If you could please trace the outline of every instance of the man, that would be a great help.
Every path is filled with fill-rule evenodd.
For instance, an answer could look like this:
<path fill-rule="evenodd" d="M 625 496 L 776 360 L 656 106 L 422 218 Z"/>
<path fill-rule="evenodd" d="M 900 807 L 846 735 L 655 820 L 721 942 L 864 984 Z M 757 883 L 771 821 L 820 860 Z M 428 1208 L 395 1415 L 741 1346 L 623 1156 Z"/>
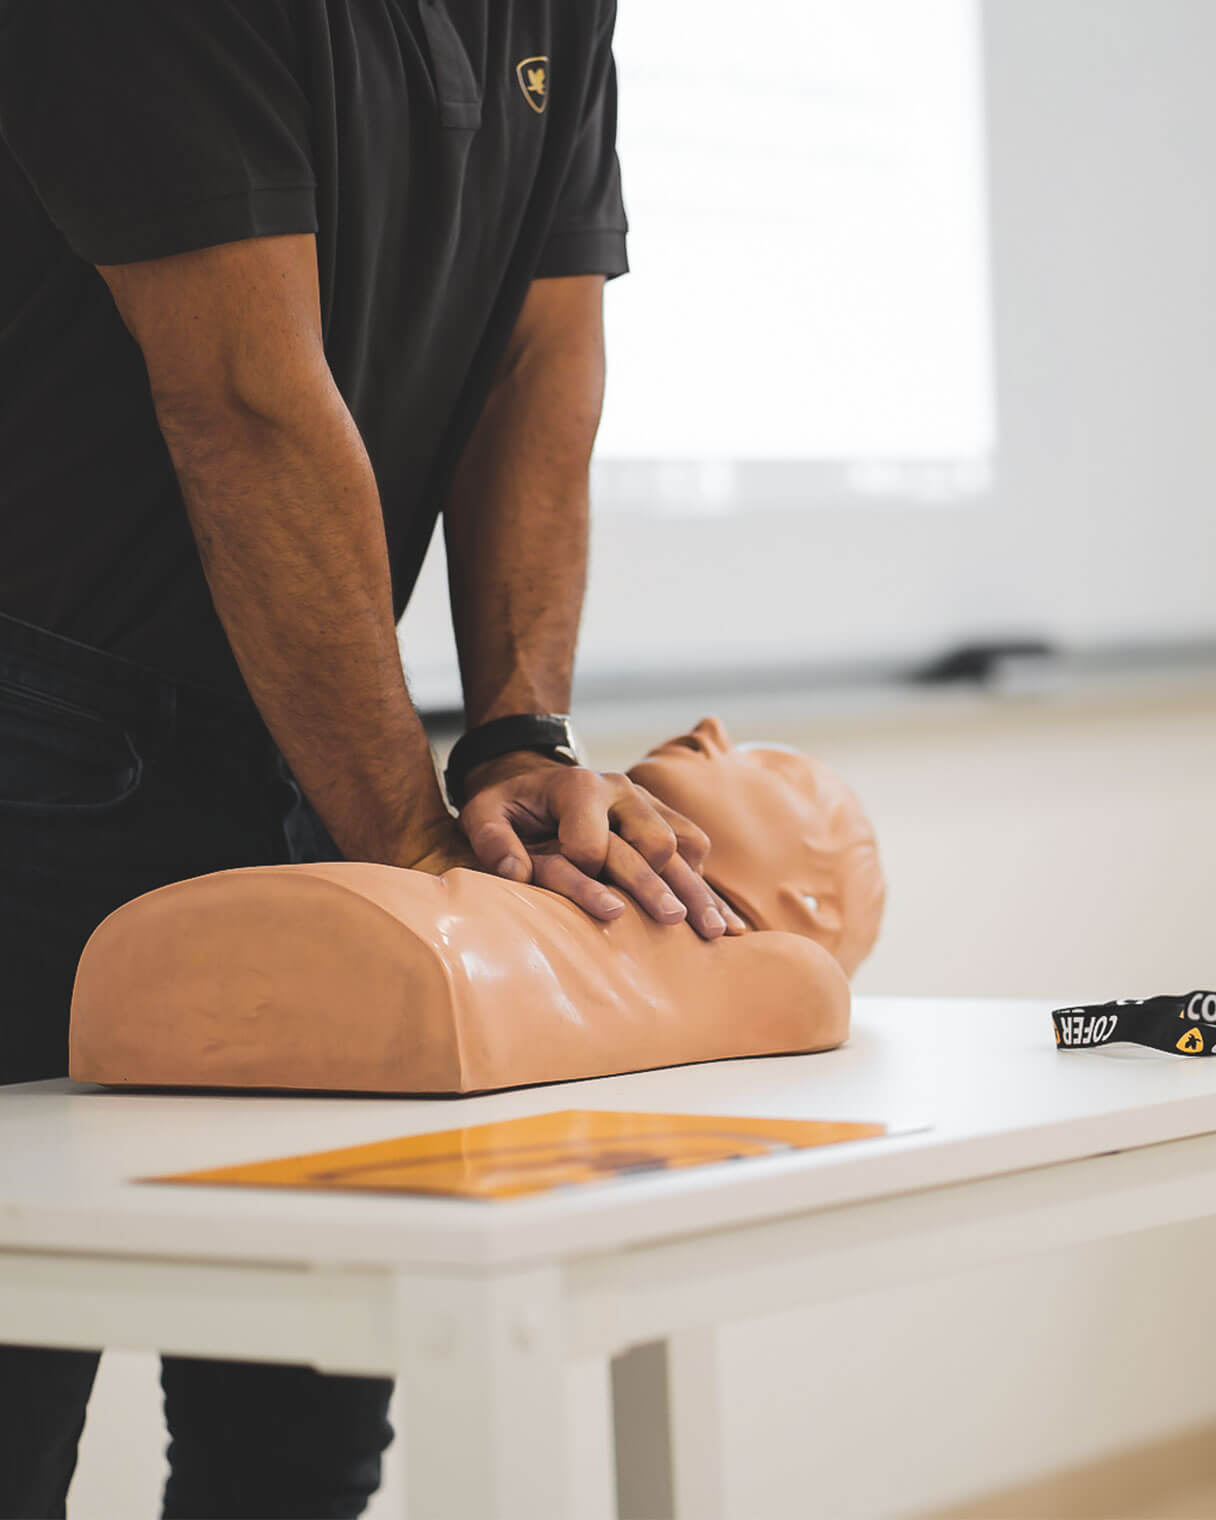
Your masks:
<path fill-rule="evenodd" d="M 564 723 L 585 569 L 588 467 L 603 391 L 602 284 L 628 270 L 616 143 L 611 0 L 0 0 L 0 878 L 6 995 L 0 1025 L 0 1082 L 63 1075 L 72 972 L 87 934 L 118 903 L 170 880 L 237 865 L 346 856 L 438 872 L 461 861 L 554 889 L 601 919 L 620 911 L 626 890 L 662 923 L 688 919 L 706 938 L 743 928 L 701 879 L 705 836 L 625 780 L 572 765 Z M 390 1383 L 300 1369 L 162 1359 L 171 1470 L 164 1510 L 169 1516 L 356 1516 L 377 1485 Z M 0 1516 L 62 1515 L 97 1353 L 0 1348 Z M 402 676 L 394 630 L 442 510 L 469 734 L 452 780 L 464 809 L 452 820 Z"/>

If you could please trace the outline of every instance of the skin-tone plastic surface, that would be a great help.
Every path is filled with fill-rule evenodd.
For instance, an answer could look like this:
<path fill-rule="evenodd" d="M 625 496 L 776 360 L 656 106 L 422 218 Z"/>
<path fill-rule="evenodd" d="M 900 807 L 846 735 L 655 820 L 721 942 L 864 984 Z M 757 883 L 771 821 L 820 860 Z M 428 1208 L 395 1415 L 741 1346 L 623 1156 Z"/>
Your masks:
<path fill-rule="evenodd" d="M 821 764 L 780 748 L 735 748 L 716 718 L 652 751 L 629 775 L 706 830 L 713 844 L 704 874 L 752 925 L 749 933 L 705 942 L 687 923 L 662 926 L 630 902 L 618 919 L 602 923 L 554 892 L 459 867 L 439 876 L 384 865 L 350 862 L 234 869 L 170 885 L 125 904 L 94 931 L 78 968 L 71 1015 L 70 1075 L 79 1081 L 116 1085 L 458 1094 L 723 1058 L 829 1049 L 847 1037 L 850 1000 L 847 976 L 873 944 L 882 912 L 883 882 L 872 831 L 853 795 Z"/>
<path fill-rule="evenodd" d="M 854 794 L 826 765 L 791 748 L 772 745 L 734 746 L 719 719 L 707 717 L 689 733 L 661 744 L 628 772 L 632 780 L 703 827 L 713 842 L 703 875 L 752 928 L 806 935 L 829 949 L 850 977 L 875 945 L 885 902 L 885 887 L 874 830 Z"/>

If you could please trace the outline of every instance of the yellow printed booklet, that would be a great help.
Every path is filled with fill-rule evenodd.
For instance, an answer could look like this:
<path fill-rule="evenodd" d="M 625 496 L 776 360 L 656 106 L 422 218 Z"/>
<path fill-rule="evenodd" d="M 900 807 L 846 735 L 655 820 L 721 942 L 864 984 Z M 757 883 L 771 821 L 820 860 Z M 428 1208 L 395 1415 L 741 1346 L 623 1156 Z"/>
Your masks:
<path fill-rule="evenodd" d="M 142 1182 L 203 1184 L 411 1194 L 482 1200 L 511 1198 L 632 1175 L 764 1156 L 888 1134 L 888 1125 L 873 1123 L 568 1110 L 246 1164 L 138 1179 Z"/>

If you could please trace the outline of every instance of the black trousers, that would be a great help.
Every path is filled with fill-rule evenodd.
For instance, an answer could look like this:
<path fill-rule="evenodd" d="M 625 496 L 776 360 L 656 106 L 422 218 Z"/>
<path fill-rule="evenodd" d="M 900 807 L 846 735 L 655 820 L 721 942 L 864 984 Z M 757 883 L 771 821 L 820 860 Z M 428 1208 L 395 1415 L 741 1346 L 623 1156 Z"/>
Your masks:
<path fill-rule="evenodd" d="M 65 1076 L 70 998 L 75 968 L 87 937 L 109 912 L 140 893 L 177 880 L 229 867 L 342 858 L 294 781 L 256 711 L 8 617 L 0 616 L 0 963 L 4 970 L 0 1009 L 0 1085 Z M 386 1416 L 392 1380 L 320 1374 L 309 1368 L 164 1356 L 161 1365 L 170 1470 L 162 1514 L 179 1519 L 317 1520 L 360 1515 L 379 1484 L 381 1456 L 394 1434 Z M 0 1346 L 0 1520 L 61 1518 L 100 1351 Z"/>

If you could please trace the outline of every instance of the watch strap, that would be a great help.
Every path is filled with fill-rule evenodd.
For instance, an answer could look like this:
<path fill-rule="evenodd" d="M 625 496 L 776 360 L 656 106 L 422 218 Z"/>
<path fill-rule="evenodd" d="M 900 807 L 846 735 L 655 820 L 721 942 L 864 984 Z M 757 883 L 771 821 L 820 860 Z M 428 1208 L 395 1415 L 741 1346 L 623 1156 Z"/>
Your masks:
<path fill-rule="evenodd" d="M 444 774 L 444 784 L 451 804 L 459 811 L 466 801 L 465 784 L 468 775 L 476 766 L 513 751 L 528 749 L 549 753 L 566 763 L 579 764 L 580 757 L 569 714 L 517 714 L 496 719 L 469 730 L 458 739 L 450 752 Z"/>

